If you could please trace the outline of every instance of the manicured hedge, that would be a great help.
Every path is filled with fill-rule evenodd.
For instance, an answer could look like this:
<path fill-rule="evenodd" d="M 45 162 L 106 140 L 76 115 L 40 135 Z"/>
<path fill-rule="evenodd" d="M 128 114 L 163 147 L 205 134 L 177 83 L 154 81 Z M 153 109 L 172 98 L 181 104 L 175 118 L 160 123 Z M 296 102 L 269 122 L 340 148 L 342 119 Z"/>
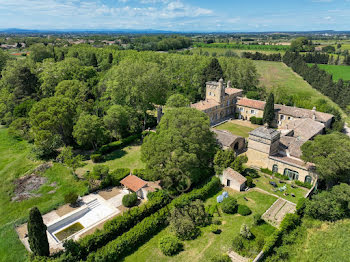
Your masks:
<path fill-rule="evenodd" d="M 310 189 L 312 188 L 312 184 L 308 183 L 304 183 L 300 181 L 296 180 L 295 183 L 296 185 Z"/>
<path fill-rule="evenodd" d="M 255 117 L 254 116 L 250 118 L 250 121 L 252 124 L 263 125 L 263 118 Z"/>
<path fill-rule="evenodd" d="M 98 151 L 99 154 L 104 155 L 105 155 L 114 151 L 122 148 L 130 144 L 136 140 L 141 138 L 142 136 L 142 134 L 136 134 L 138 135 L 133 135 L 123 139 L 116 141 L 110 143 L 102 146 Z"/>
<path fill-rule="evenodd" d="M 120 181 L 124 178 L 130 174 L 130 169 L 128 168 L 120 168 L 116 169 L 111 172 L 110 173 L 111 185 L 114 186 L 120 186 Z"/>
<path fill-rule="evenodd" d="M 93 163 L 99 163 L 103 161 L 104 161 L 104 159 L 103 155 L 99 154 L 92 154 L 91 156 L 90 154 L 90 159 L 91 159 Z"/>
<path fill-rule="evenodd" d="M 238 211 L 237 211 L 240 215 L 245 216 L 247 216 L 251 214 L 252 212 L 248 206 L 244 205 L 239 205 L 238 207 Z"/>
<path fill-rule="evenodd" d="M 137 224 L 145 218 L 156 212 L 161 208 L 168 204 L 170 200 L 169 196 L 165 192 L 161 190 L 162 191 L 155 192 L 151 199 L 144 204 L 139 207 L 134 207 L 129 210 L 122 215 L 115 218 L 105 223 L 103 230 L 98 230 L 94 233 L 83 238 L 78 241 L 82 253 L 82 257 L 86 256 L 90 253 L 100 248 L 124 233 Z"/>
<path fill-rule="evenodd" d="M 183 206 L 191 202 L 196 199 L 204 200 L 213 194 L 217 193 L 221 189 L 220 180 L 215 177 L 201 189 L 196 189 L 175 199 L 169 204 L 155 213 L 146 218 L 121 236 L 110 242 L 95 252 L 89 254 L 87 261 L 119 261 L 123 255 L 135 250 L 139 246 L 151 238 L 155 234 L 159 232 L 166 224 L 169 211 L 176 206 Z"/>

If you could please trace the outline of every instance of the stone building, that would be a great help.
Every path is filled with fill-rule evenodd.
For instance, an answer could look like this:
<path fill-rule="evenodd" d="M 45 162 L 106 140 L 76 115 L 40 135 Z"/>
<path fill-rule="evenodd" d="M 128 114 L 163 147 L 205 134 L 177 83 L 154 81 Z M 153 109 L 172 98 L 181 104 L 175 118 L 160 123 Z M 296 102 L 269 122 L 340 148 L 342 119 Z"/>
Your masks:
<path fill-rule="evenodd" d="M 290 180 L 298 180 L 302 182 L 307 182 L 311 183 L 316 180 L 315 166 L 311 163 L 306 163 L 300 159 L 302 153 L 300 148 L 307 140 L 302 139 L 299 137 L 294 137 L 292 131 L 282 136 L 280 131 L 262 126 L 249 133 L 248 144 L 248 149 L 246 153 L 248 160 L 248 165 L 269 169 L 276 173 L 280 173 L 289 177 Z"/>
<path fill-rule="evenodd" d="M 223 185 L 231 188 L 237 191 L 243 191 L 246 186 L 246 183 L 247 179 L 239 173 L 233 170 L 233 169 L 229 167 L 224 170 L 222 175 L 219 176 L 219 178 L 221 182 Z"/>
<path fill-rule="evenodd" d="M 160 181 L 154 181 L 156 182 L 149 181 L 145 181 L 142 179 L 136 176 L 131 174 L 126 177 L 119 182 L 131 193 L 135 192 L 138 198 L 147 200 L 147 196 L 149 192 L 153 192 L 161 189 L 160 185 Z"/>
<path fill-rule="evenodd" d="M 277 104 L 275 104 L 275 117 L 276 126 L 280 127 L 287 124 L 291 121 L 297 119 L 311 119 L 318 122 L 322 123 L 325 127 L 329 128 L 331 126 L 334 116 L 331 114 L 316 111 L 316 108 L 313 108 L 312 110 L 294 107 Z M 265 101 L 254 100 L 246 98 L 240 98 L 237 102 L 237 110 L 239 119 L 248 120 L 253 116 L 257 117 L 262 118 L 265 105 Z"/>
<path fill-rule="evenodd" d="M 242 153 L 245 148 L 245 140 L 243 137 L 235 135 L 228 131 L 224 130 L 211 129 L 216 134 L 216 138 L 218 143 L 222 149 L 227 150 L 225 149 L 230 149 L 234 150 L 237 154 Z"/>
<path fill-rule="evenodd" d="M 218 82 L 206 82 L 206 99 L 191 105 L 191 107 L 199 110 L 205 113 L 209 116 L 211 124 L 215 124 L 229 118 L 234 118 L 236 107 L 237 98 L 243 96 L 243 90 L 239 89 L 231 88 L 231 83 L 229 80 L 226 85 L 221 78 Z"/>

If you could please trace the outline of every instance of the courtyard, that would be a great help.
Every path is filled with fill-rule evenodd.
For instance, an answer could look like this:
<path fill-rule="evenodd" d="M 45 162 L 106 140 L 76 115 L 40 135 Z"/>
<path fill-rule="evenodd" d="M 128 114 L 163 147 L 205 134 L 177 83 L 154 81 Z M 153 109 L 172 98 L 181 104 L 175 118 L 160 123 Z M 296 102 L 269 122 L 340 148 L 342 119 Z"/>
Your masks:
<path fill-rule="evenodd" d="M 252 124 L 248 121 L 246 121 L 235 119 L 236 120 L 231 120 L 222 124 L 215 126 L 216 129 L 221 130 L 226 130 L 232 133 L 232 134 L 246 138 L 249 136 L 249 132 L 260 126 Z"/>

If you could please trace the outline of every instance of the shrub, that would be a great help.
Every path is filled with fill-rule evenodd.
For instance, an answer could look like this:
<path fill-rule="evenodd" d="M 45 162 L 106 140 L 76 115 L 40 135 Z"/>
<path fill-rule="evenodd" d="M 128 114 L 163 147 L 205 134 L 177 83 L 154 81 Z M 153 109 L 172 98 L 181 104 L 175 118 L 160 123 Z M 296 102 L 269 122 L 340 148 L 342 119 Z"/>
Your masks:
<path fill-rule="evenodd" d="M 215 177 L 201 189 L 196 189 L 175 199 L 168 205 L 157 212 L 150 215 L 140 222 L 138 221 L 134 227 L 118 238 L 98 247 L 102 247 L 97 251 L 93 253 L 90 253 L 87 259 L 89 261 L 118 261 L 125 254 L 132 251 L 162 229 L 166 223 L 169 210 L 176 206 L 184 205 L 196 199 L 204 200 L 210 196 L 217 193 L 221 188 L 220 180 Z M 91 240 L 96 241 L 93 235 L 97 235 L 92 234 Z M 115 238 L 117 236 L 113 235 L 111 236 Z M 94 250 L 97 250 L 96 246 Z"/>
<path fill-rule="evenodd" d="M 305 209 L 306 205 L 306 200 L 308 199 L 304 198 L 300 198 L 297 203 L 296 208 L 296 213 L 301 216 L 304 214 Z"/>
<path fill-rule="evenodd" d="M 277 173 L 273 173 L 273 175 L 277 178 L 278 178 L 282 180 L 289 180 L 289 177 L 288 176 Z"/>
<path fill-rule="evenodd" d="M 133 175 L 137 176 L 142 179 L 148 181 L 155 181 L 159 179 L 160 179 L 159 175 L 153 174 L 150 170 L 146 169 L 134 169 L 132 172 Z"/>
<path fill-rule="evenodd" d="M 109 167 L 105 165 L 95 165 L 93 168 L 92 172 L 90 172 L 90 176 L 94 179 L 99 180 L 101 180 L 108 176 L 109 172 Z"/>
<path fill-rule="evenodd" d="M 171 256 L 177 254 L 182 249 L 182 245 L 180 241 L 175 237 L 171 235 L 165 235 L 167 236 L 163 236 L 159 241 L 158 245 L 163 254 L 167 256 Z"/>
<path fill-rule="evenodd" d="M 252 168 L 246 168 L 244 171 L 244 176 L 250 176 L 252 178 L 258 178 L 260 177 L 257 170 Z"/>
<path fill-rule="evenodd" d="M 64 200 L 66 204 L 68 204 L 75 205 L 77 201 L 78 197 L 78 194 L 74 192 L 71 192 L 69 193 L 64 196 Z"/>
<path fill-rule="evenodd" d="M 226 198 L 225 198 L 222 203 L 221 206 L 222 211 L 225 213 L 229 214 L 233 214 L 237 212 L 237 200 L 230 196 Z"/>
<path fill-rule="evenodd" d="M 120 186 L 120 181 L 130 174 L 130 169 L 128 168 L 120 168 L 113 170 L 110 174 L 111 180 L 111 184 L 114 186 Z"/>
<path fill-rule="evenodd" d="M 252 238 L 253 236 L 253 235 L 250 230 L 250 227 L 246 224 L 242 224 L 240 230 L 240 235 L 246 239 L 248 239 L 248 240 Z"/>
<path fill-rule="evenodd" d="M 250 118 L 250 120 L 252 124 L 263 125 L 263 118 L 261 118 L 253 116 L 253 117 Z"/>
<path fill-rule="evenodd" d="M 212 225 L 211 224 L 209 228 L 212 233 L 217 234 L 219 231 L 219 227 L 217 226 L 219 225 L 213 224 Z"/>
<path fill-rule="evenodd" d="M 262 219 L 260 214 L 254 214 L 253 219 L 253 225 L 258 225 L 262 224 L 263 220 L 264 219 Z"/>
<path fill-rule="evenodd" d="M 246 184 L 248 187 L 252 188 L 254 184 L 253 183 L 253 179 L 249 176 L 247 176 L 246 179 L 247 179 Z"/>
<path fill-rule="evenodd" d="M 93 154 L 90 156 L 90 160 L 91 159 L 93 163 L 99 163 L 104 161 L 104 157 L 100 154 Z"/>
<path fill-rule="evenodd" d="M 277 230 L 274 233 L 267 238 L 263 248 L 263 252 L 267 255 L 271 253 L 276 244 L 281 240 L 282 235 L 281 231 Z"/>
<path fill-rule="evenodd" d="M 137 201 L 137 197 L 136 193 L 131 193 L 133 194 L 128 194 L 123 196 L 122 202 L 125 207 L 131 207 L 135 206 Z"/>
<path fill-rule="evenodd" d="M 312 188 L 312 184 L 308 183 L 306 183 L 296 180 L 295 183 L 296 185 L 310 189 Z"/>
<path fill-rule="evenodd" d="M 261 168 L 260 171 L 264 173 L 269 175 L 273 175 L 273 172 L 270 170 L 266 168 Z"/>
<path fill-rule="evenodd" d="M 239 205 L 238 208 L 238 213 L 243 216 L 247 216 L 251 214 L 252 212 L 248 206 L 244 205 Z"/>
<path fill-rule="evenodd" d="M 300 218 L 297 214 L 289 213 L 290 214 L 286 214 L 282 221 L 280 225 L 280 230 L 283 232 L 288 232 L 293 229 L 300 225 Z"/>
<path fill-rule="evenodd" d="M 99 154 L 104 155 L 105 155 L 114 151 L 122 148 L 130 144 L 136 140 L 141 138 L 142 136 L 142 134 L 137 134 L 128 137 L 121 140 L 112 142 L 108 144 L 101 146 L 99 150 L 98 151 Z"/>
<path fill-rule="evenodd" d="M 232 245 L 234 250 L 238 252 L 241 251 L 244 247 L 244 238 L 240 235 L 236 236 L 233 240 Z"/>

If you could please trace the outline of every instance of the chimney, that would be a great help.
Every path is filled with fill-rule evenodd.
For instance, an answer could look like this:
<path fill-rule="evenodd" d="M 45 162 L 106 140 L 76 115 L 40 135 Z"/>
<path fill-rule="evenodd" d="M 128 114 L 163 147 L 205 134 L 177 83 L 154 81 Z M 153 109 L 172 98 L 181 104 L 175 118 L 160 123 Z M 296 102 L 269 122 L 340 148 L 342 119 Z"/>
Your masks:
<path fill-rule="evenodd" d="M 231 82 L 230 79 L 227 83 L 227 88 L 231 88 Z"/>
<path fill-rule="evenodd" d="M 314 106 L 312 110 L 312 119 L 315 120 L 316 120 L 316 107 Z"/>
<path fill-rule="evenodd" d="M 219 88 L 222 89 L 223 85 L 223 81 L 222 77 L 219 81 Z"/>

